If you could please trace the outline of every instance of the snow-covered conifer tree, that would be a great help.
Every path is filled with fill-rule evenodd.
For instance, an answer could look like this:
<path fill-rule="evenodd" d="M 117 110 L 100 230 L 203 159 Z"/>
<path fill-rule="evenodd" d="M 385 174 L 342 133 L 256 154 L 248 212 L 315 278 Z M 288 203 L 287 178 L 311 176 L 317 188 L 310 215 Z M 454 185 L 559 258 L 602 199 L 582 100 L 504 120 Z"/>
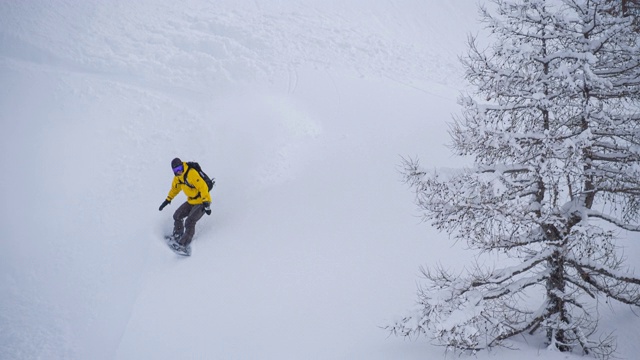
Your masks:
<path fill-rule="evenodd" d="M 479 49 L 475 38 L 470 39 L 468 56 L 463 59 L 467 78 L 475 93 L 461 96 L 462 113 L 451 125 L 452 147 L 457 155 L 474 157 L 474 167 L 456 174 L 426 173 L 416 161 L 406 161 L 405 179 L 416 189 L 417 202 L 427 221 L 484 254 L 503 253 L 510 260 L 490 269 L 478 264 L 461 276 L 439 268 L 425 270 L 426 283 L 419 291 L 420 311 L 388 327 L 394 333 L 406 336 L 426 333 L 439 345 L 471 351 L 509 344 L 504 341 L 518 335 L 542 333 L 552 348 L 562 351 L 578 350 L 602 357 L 609 357 L 616 347 L 611 336 L 595 340 L 597 299 L 604 297 L 640 307 L 640 279 L 624 263 L 615 242 L 622 232 L 640 232 L 640 40 L 632 25 L 638 19 L 619 10 L 620 2 L 608 0 L 493 0 L 495 11 L 480 10 L 494 41 L 489 49 Z"/>

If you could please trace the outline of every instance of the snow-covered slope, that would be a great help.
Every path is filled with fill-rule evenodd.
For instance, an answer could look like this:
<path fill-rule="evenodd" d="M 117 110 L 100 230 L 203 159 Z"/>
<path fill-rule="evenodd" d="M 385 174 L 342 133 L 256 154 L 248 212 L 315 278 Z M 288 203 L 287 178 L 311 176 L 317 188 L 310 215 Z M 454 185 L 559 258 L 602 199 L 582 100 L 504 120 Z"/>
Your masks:
<path fill-rule="evenodd" d="M 457 58 L 464 50 L 467 31 L 476 31 L 474 4 L 468 0 L 436 1 L 282 1 L 78 1 L 0 1 L 0 115 L 5 175 L 0 181 L 4 196 L 0 209 L 4 250 L 0 256 L 0 359 L 162 359 L 181 358 L 238 359 L 415 359 L 442 355 L 442 349 L 429 346 L 424 338 L 411 343 L 391 337 L 380 328 L 413 305 L 419 266 L 440 261 L 454 266 L 473 256 L 451 245 L 445 236 L 418 222 L 410 193 L 397 172 L 400 156 L 419 156 L 427 166 L 460 166 L 464 162 L 448 155 L 446 123 L 457 109 L 455 99 L 462 86 Z M 218 181 L 213 193 L 213 214 L 199 222 L 191 258 L 177 258 L 161 240 L 182 197 L 161 212 L 156 210 L 166 196 L 171 180 L 169 161 L 174 157 L 198 161 Z M 608 316 L 606 326 L 632 330 L 639 323 L 625 307 Z M 619 331 L 621 356 L 629 358 L 640 350 L 633 332 Z M 539 349 L 525 346 L 525 356 L 536 358 Z M 640 248 L 636 245 L 627 251 L 632 260 Z M 510 358 L 514 353 L 498 352 L 497 358 Z M 543 354 L 547 357 L 566 358 L 565 354 Z"/>

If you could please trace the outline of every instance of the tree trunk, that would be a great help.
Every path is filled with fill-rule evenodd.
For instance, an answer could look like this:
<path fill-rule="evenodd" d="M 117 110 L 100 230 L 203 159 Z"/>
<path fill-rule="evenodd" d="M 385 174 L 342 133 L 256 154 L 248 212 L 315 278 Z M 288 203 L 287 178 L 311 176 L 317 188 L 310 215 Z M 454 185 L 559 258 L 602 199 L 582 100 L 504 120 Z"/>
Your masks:
<path fill-rule="evenodd" d="M 549 265 L 552 271 L 547 282 L 547 296 L 549 300 L 549 317 L 557 316 L 559 321 L 555 321 L 563 324 L 569 324 L 570 320 L 568 316 L 565 301 L 562 296 L 565 290 L 564 267 L 564 258 L 559 248 L 553 254 L 549 261 Z M 563 352 L 572 350 L 567 344 L 571 343 L 567 339 L 564 328 L 550 328 L 547 332 L 547 339 L 550 343 L 555 344 L 558 349 Z"/>

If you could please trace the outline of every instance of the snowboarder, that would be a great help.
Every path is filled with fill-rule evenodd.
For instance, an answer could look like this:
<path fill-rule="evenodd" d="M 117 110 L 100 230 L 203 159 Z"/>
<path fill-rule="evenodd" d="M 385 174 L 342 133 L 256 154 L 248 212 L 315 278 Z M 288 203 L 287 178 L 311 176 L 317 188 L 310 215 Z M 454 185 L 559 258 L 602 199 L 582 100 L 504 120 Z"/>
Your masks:
<path fill-rule="evenodd" d="M 190 255 L 191 251 L 190 244 L 194 235 L 196 222 L 205 214 L 210 215 L 211 213 L 210 205 L 211 199 L 208 186 L 197 171 L 190 171 L 188 163 L 182 162 L 178 157 L 171 161 L 171 166 L 175 175 L 169 192 L 167 197 L 158 209 L 162 211 L 182 190 L 187 197 L 187 201 L 180 206 L 175 212 L 173 216 L 174 222 L 173 233 L 169 238 L 169 244 L 173 250 L 184 255 Z"/>

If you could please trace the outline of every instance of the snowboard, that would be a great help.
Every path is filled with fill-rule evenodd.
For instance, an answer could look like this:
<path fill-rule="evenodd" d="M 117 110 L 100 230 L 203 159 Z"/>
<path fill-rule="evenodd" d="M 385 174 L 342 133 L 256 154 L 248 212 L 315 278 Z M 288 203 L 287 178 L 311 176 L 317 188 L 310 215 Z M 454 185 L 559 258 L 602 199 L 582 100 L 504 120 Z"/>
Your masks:
<path fill-rule="evenodd" d="M 184 256 L 190 256 L 191 254 L 191 248 L 190 246 L 182 247 L 178 244 L 172 236 L 165 236 L 165 240 L 167 241 L 167 244 L 171 250 L 175 252 L 176 254 Z"/>

